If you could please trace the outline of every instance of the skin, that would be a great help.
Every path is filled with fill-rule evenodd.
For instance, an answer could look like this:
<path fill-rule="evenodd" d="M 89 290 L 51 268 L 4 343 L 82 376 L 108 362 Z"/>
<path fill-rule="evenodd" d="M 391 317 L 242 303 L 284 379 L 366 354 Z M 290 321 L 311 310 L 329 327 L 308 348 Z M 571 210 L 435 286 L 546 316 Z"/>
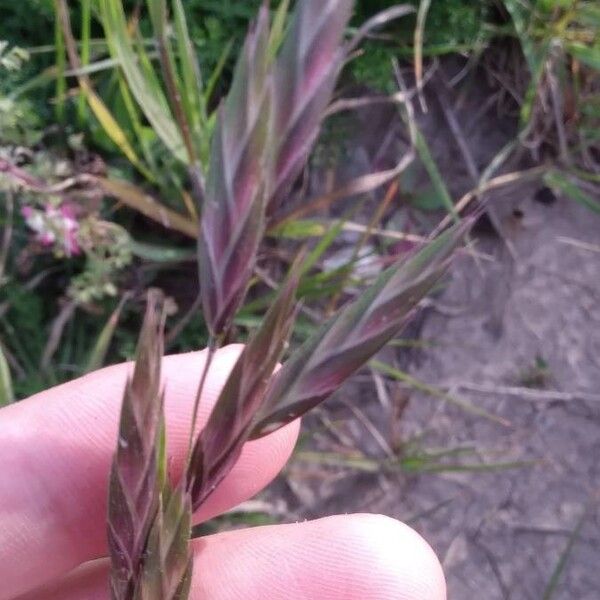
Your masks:
<path fill-rule="evenodd" d="M 108 473 L 115 442 L 122 391 L 131 363 L 106 368 L 0 410 L 0 600 L 107 600 L 107 569 L 105 529 Z M 360 514 L 331 517 L 303 523 L 255 528 L 213 535 L 194 541 L 196 555 L 192 591 L 193 600 L 310 600 L 442 600 L 446 598 L 444 576 L 434 552 L 418 534 L 401 522 L 379 515 Z M 273 479 L 288 460 L 297 438 L 300 423 L 296 422 L 264 438 L 246 444 L 242 456 L 227 478 L 195 516 L 196 523 L 213 517 L 253 496 Z M 204 351 L 164 358 L 163 369 L 170 469 L 175 478 L 181 473 L 194 393 L 205 356 Z M 228 346 L 218 353 L 209 375 L 199 414 L 199 426 L 203 424 L 241 348 Z"/>

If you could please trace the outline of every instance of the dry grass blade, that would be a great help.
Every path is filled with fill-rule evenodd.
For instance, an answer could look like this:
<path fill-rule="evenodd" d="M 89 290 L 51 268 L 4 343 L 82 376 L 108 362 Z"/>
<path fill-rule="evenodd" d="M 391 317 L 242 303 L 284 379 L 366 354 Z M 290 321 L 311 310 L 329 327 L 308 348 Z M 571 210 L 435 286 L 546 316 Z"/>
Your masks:
<path fill-rule="evenodd" d="M 295 315 L 295 298 L 301 271 L 300 258 L 295 263 L 288 278 L 258 329 L 249 341 L 233 369 L 224 387 L 205 427 L 200 434 L 195 444 L 188 474 L 188 488 L 191 492 L 194 510 L 200 505 L 229 471 L 237 459 L 244 443 L 249 436 L 251 424 L 264 399 L 264 393 L 277 363 L 280 358 L 291 331 Z"/>
<path fill-rule="evenodd" d="M 396 334 L 406 322 L 416 305 L 438 280 L 445 270 L 453 253 L 465 235 L 469 225 L 462 224 L 452 228 L 441 235 L 408 260 L 395 265 L 386 270 L 370 288 L 356 301 L 328 322 L 307 341 L 286 363 L 278 373 L 269 387 L 265 401 L 252 429 L 252 438 L 260 437 L 277 429 L 303 414 L 324 400 L 339 388 L 349 376 L 359 368 Z"/>
<path fill-rule="evenodd" d="M 141 188 L 126 181 L 101 177 L 97 177 L 92 180 L 106 195 L 113 197 L 125 205 L 138 211 L 166 228 L 175 230 L 193 239 L 198 237 L 198 223 L 166 207 L 151 195 Z"/>
<path fill-rule="evenodd" d="M 249 34 L 241 57 L 237 65 L 231 90 L 220 111 L 212 145 L 210 171 L 207 184 L 199 243 L 199 262 L 202 300 L 205 319 L 213 336 L 217 336 L 225 331 L 244 297 L 254 264 L 254 258 L 264 230 L 266 149 L 269 132 L 268 56 L 269 20 L 267 8 L 263 6 L 256 24 Z"/>
<path fill-rule="evenodd" d="M 317 135 L 344 59 L 344 51 L 341 45 L 344 31 L 352 12 L 353 0 L 306 0 L 299 3 L 293 18 L 292 24 L 274 68 L 273 105 L 274 114 L 275 166 L 273 186 L 269 191 L 269 214 L 274 211 L 303 167 Z"/>
<path fill-rule="evenodd" d="M 133 376 L 127 381 L 121 411 L 117 448 L 111 470 L 109 487 L 108 540 L 112 567 L 110 577 L 112 600 L 133 600 L 141 568 L 147 539 L 158 509 L 162 481 L 159 454 L 164 441 L 163 422 L 163 399 L 160 389 L 160 369 L 162 356 L 164 315 L 162 295 L 153 290 L 149 294 L 146 314 L 140 337 Z"/>
<path fill-rule="evenodd" d="M 408 4 L 404 4 L 391 7 L 378 13 L 363 24 L 349 43 L 346 49 L 347 54 L 354 52 L 361 42 L 375 29 L 385 26 L 390 22 L 415 12 L 416 8 Z"/>

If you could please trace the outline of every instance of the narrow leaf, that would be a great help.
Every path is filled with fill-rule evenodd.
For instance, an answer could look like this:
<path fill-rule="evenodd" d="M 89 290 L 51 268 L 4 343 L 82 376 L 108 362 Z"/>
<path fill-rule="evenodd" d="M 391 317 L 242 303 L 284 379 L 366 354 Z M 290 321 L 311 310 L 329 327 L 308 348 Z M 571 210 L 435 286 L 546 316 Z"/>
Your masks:
<path fill-rule="evenodd" d="M 115 198 L 127 206 L 140 212 L 164 227 L 178 231 L 193 239 L 197 238 L 198 232 L 198 225 L 192 220 L 168 208 L 158 200 L 141 188 L 127 181 L 98 177 L 95 181 L 104 193 Z"/>
<path fill-rule="evenodd" d="M 135 50 L 130 38 L 122 5 L 119 0 L 100 0 L 99 4 L 109 48 L 113 57 L 118 59 L 133 94 L 153 128 L 172 154 L 185 164 L 186 156 L 184 144 L 174 119 L 170 112 L 162 90 L 156 83 L 155 79 L 148 76 L 143 68 L 144 58 L 141 54 L 142 49 L 139 44 Z"/>
<path fill-rule="evenodd" d="M 0 345 L 0 407 L 8 405 L 14 401 L 14 397 L 10 369 L 3 350 L 2 345 Z"/>
<path fill-rule="evenodd" d="M 558 171 L 551 171 L 544 176 L 544 183 L 556 191 L 565 195 L 575 201 L 599 214 L 600 212 L 600 200 L 586 193 L 576 184 L 572 181 L 566 173 L 562 173 Z"/>
<path fill-rule="evenodd" d="M 124 295 L 116 308 L 112 313 L 100 333 L 91 351 L 85 370 L 86 373 L 93 371 L 102 367 L 116 328 L 118 324 L 121 313 L 128 296 Z"/>

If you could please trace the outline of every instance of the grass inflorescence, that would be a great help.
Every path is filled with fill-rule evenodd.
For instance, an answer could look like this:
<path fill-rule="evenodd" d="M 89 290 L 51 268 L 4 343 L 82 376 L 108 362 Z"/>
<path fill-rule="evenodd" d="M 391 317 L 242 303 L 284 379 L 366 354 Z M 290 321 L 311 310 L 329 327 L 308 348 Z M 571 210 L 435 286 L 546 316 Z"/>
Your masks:
<path fill-rule="evenodd" d="M 163 349 L 164 303 L 158 292 L 151 292 L 139 342 L 135 370 L 124 392 L 118 441 L 111 473 L 108 526 L 111 558 L 111 592 L 114 600 L 183 600 L 188 597 L 193 566 L 190 544 L 192 511 L 200 507 L 234 466 L 246 441 L 262 437 L 286 425 L 329 397 L 405 325 L 421 300 L 444 273 L 456 248 L 460 246 L 469 224 L 457 224 L 407 258 L 388 267 L 358 300 L 342 309 L 308 337 L 305 343 L 288 357 L 280 371 L 272 375 L 287 346 L 298 310 L 298 286 L 311 258 L 300 252 L 255 333 L 251 336 L 233 368 L 203 429 L 196 435 L 195 418 L 214 351 L 231 337 L 233 322 L 240 309 L 254 271 L 258 249 L 263 239 L 270 208 L 279 204 L 307 160 L 347 52 L 343 37 L 353 6 L 352 0 L 300 1 L 278 52 L 273 45 L 274 36 L 266 6 L 262 7 L 247 36 L 228 96 L 218 111 L 205 187 L 201 185 L 201 229 L 199 237 L 199 266 L 202 310 L 210 333 L 209 352 L 194 404 L 186 469 L 179 481 L 172 482 L 167 471 L 166 442 L 160 372 Z"/>

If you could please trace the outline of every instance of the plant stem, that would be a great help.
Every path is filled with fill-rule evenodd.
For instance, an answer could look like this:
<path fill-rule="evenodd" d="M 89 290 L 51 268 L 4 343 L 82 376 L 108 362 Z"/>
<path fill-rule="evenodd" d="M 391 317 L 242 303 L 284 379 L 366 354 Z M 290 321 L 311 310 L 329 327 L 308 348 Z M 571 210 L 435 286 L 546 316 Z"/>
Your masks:
<path fill-rule="evenodd" d="M 205 385 L 209 369 L 217 349 L 218 349 L 220 340 L 211 335 L 208 341 L 207 352 L 207 356 L 203 368 L 199 384 L 197 390 L 194 402 L 188 444 L 186 463 L 186 469 L 183 476 L 188 477 L 187 473 L 190 463 L 192 454 L 193 442 L 195 433 L 195 429 L 200 402 Z"/>

